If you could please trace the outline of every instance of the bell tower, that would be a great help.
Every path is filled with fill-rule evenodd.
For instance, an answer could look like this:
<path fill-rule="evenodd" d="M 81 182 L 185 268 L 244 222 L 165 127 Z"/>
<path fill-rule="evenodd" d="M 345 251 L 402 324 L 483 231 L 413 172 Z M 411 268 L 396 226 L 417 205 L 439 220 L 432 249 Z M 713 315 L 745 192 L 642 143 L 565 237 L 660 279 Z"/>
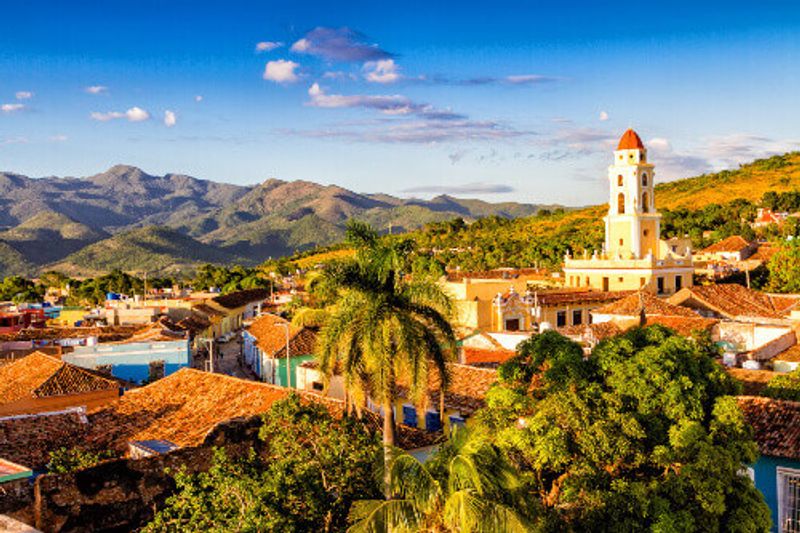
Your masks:
<path fill-rule="evenodd" d="M 614 162 L 609 168 L 609 210 L 605 220 L 605 251 L 609 256 L 624 259 L 640 259 L 652 255 L 655 259 L 659 256 L 660 224 L 660 215 L 655 211 L 654 194 L 654 165 L 647 163 L 647 151 L 637 133 L 629 128 L 622 136 L 614 153 Z"/>

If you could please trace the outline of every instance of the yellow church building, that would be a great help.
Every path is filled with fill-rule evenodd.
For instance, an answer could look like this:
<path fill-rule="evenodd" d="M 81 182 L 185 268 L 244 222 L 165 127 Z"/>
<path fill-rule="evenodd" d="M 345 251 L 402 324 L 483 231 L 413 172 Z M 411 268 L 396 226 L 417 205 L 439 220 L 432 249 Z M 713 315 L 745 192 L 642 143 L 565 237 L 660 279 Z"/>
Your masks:
<path fill-rule="evenodd" d="M 579 287 L 610 291 L 632 290 L 642 288 L 657 295 L 669 295 L 693 284 L 693 270 L 690 239 L 677 239 L 661 240 L 660 235 L 660 216 L 655 207 L 654 183 L 655 179 L 654 165 L 648 162 L 646 149 L 636 131 L 629 129 L 622 136 L 614 153 L 614 162 L 609 168 L 609 210 L 605 218 L 605 242 L 602 250 L 576 258 L 567 254 L 564 265 L 565 282 L 568 287 Z"/>

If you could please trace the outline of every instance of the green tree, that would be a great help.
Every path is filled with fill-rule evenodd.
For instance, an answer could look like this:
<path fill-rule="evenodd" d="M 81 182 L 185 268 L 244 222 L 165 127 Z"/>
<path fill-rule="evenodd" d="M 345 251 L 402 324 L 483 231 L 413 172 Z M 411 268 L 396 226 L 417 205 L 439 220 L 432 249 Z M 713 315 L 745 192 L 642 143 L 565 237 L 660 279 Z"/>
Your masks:
<path fill-rule="evenodd" d="M 355 501 L 352 508 L 350 533 L 391 531 L 438 532 L 473 532 L 526 531 L 531 529 L 531 515 L 537 503 L 526 497 L 516 471 L 498 449 L 486 440 L 464 430 L 459 430 L 424 464 L 409 454 L 401 453 L 395 456 L 391 465 L 392 483 L 389 499 Z"/>
<path fill-rule="evenodd" d="M 4 278 L 0 284 L 0 300 L 5 301 L 12 301 L 17 304 L 22 303 L 33 303 L 40 302 L 44 295 L 45 287 L 37 284 L 26 278 L 19 276 L 10 276 Z"/>
<path fill-rule="evenodd" d="M 718 350 L 706 339 L 690 340 L 658 326 L 634 330 L 599 344 L 586 359 L 580 347 L 551 330 L 524 342 L 515 358 L 499 368 L 499 384 L 488 393 L 487 407 L 478 414 L 479 424 L 528 476 L 531 491 L 538 496 L 549 517 L 563 528 L 598 531 L 769 531 L 769 510 L 750 480 L 741 474 L 742 464 L 752 464 L 757 458 L 757 446 L 732 394 L 738 393 L 737 385 L 714 360 Z"/>
<path fill-rule="evenodd" d="M 66 473 L 94 466 L 102 461 L 116 457 L 114 452 L 108 450 L 95 452 L 78 448 L 68 448 L 62 447 L 52 452 L 47 467 L 48 471 L 52 473 Z"/>
<path fill-rule="evenodd" d="M 796 401 L 800 401 L 800 368 L 791 372 L 780 374 L 770 379 L 762 395 L 778 399 Z"/>
<path fill-rule="evenodd" d="M 254 451 L 233 460 L 223 449 L 216 450 L 211 468 L 206 472 L 192 475 L 179 471 L 175 477 L 177 489 L 145 530 L 150 533 L 179 531 L 183 532 L 274 531 L 296 532 L 315 531 L 339 531 L 344 530 L 352 501 L 380 495 L 375 468 L 380 461 L 381 449 L 379 439 L 367 432 L 360 422 L 351 419 L 337 420 L 320 404 L 303 404 L 298 396 L 294 395 L 277 403 L 265 414 L 260 436 L 265 446 L 259 454 Z"/>
<path fill-rule="evenodd" d="M 771 291 L 785 293 L 793 293 L 800 292 L 800 239 L 792 239 L 791 241 L 785 242 L 773 256 L 769 260 L 768 267 L 770 272 L 769 276 L 768 289 Z"/>
<path fill-rule="evenodd" d="M 397 396 L 396 386 L 398 375 L 408 376 L 411 396 L 421 404 L 427 391 L 428 374 L 433 367 L 439 372 L 442 389 L 448 385 L 447 361 L 454 356 L 456 347 L 455 335 L 448 320 L 451 312 L 451 301 L 438 285 L 428 278 L 416 279 L 402 274 L 410 245 L 408 241 L 386 244 L 367 224 L 351 223 L 348 228 L 348 242 L 358 250 L 354 258 L 333 263 L 324 271 L 326 285 L 335 288 L 338 298 L 331 308 L 317 344 L 317 354 L 322 372 L 330 377 L 336 368 L 341 368 L 350 400 L 364 402 L 367 395 L 382 406 L 384 417 L 383 431 L 385 464 L 389 466 L 395 443 L 395 425 L 394 408 Z M 384 482 L 388 491 L 390 471 L 387 467 Z"/>

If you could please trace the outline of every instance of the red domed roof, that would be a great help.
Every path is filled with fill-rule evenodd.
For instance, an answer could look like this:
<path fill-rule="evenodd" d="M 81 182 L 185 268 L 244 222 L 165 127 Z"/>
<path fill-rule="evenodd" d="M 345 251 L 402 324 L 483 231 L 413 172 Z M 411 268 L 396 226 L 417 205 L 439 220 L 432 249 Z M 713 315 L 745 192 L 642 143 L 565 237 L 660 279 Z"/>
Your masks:
<path fill-rule="evenodd" d="M 641 139 L 638 135 L 634 130 L 629 128 L 621 137 L 618 145 L 617 150 L 638 149 L 645 149 Z"/>

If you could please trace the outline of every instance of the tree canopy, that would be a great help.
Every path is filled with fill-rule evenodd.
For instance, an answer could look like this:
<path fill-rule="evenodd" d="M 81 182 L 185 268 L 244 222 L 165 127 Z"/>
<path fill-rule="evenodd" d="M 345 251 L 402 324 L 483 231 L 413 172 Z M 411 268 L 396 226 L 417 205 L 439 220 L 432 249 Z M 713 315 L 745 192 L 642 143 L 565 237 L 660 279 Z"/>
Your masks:
<path fill-rule="evenodd" d="M 737 386 L 714 359 L 718 352 L 709 341 L 684 339 L 661 326 L 634 330 L 600 343 L 586 359 L 580 346 L 550 330 L 523 342 L 517 356 L 499 368 L 499 384 L 490 390 L 486 408 L 478 414 L 478 424 L 527 476 L 528 489 L 539 497 L 548 524 L 554 529 L 605 531 L 769 531 L 770 515 L 761 495 L 742 471 L 742 466 L 756 461 L 757 447 L 732 394 L 738 393 Z"/>

